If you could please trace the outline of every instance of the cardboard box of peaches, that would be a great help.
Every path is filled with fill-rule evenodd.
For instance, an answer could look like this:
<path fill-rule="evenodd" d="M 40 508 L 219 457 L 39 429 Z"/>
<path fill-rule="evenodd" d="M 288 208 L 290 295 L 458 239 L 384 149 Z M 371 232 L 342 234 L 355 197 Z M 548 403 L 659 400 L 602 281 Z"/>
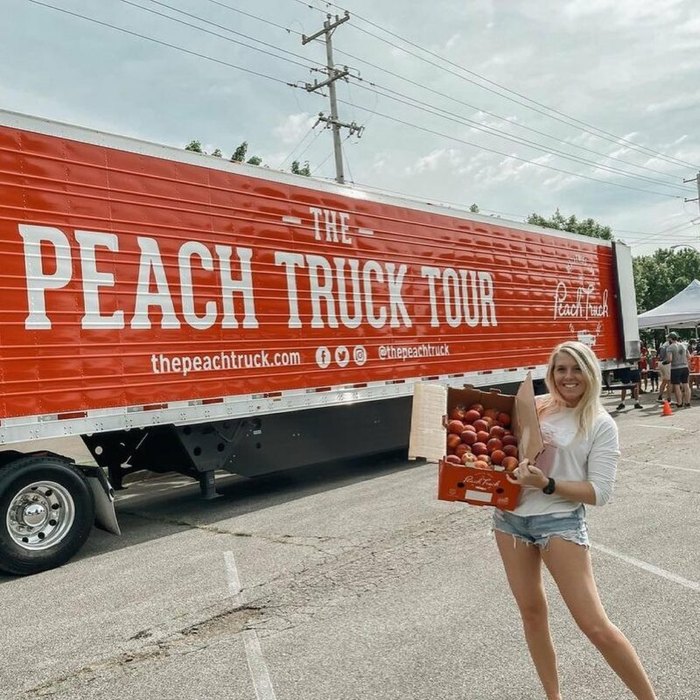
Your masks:
<path fill-rule="evenodd" d="M 536 410 L 532 377 L 528 374 L 515 395 L 502 394 L 495 390 L 482 391 L 469 387 L 458 389 L 430 383 L 415 384 L 411 428 L 409 443 L 409 460 L 420 457 L 439 463 L 438 500 L 460 501 L 479 506 L 489 505 L 505 510 L 513 510 L 517 505 L 521 488 L 507 480 L 506 475 L 516 467 L 521 459 L 526 458 L 533 462 L 544 447 Z"/>

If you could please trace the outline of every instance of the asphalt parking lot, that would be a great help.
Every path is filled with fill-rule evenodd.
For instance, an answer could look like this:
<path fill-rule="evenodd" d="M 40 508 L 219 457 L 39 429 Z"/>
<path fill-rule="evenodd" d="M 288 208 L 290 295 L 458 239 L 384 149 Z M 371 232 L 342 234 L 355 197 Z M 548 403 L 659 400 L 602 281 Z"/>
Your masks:
<path fill-rule="evenodd" d="M 435 500 L 436 465 L 392 460 L 331 466 L 324 470 L 299 470 L 248 481 L 227 475 L 218 482 L 223 495 L 213 502 L 201 502 L 196 484 L 172 475 L 136 482 L 118 496 L 121 538 L 95 530 L 81 553 L 65 567 L 28 578 L 0 577 L 2 663 L 0 667 L 0 698 L 147 698 L 265 700 L 370 700 L 407 699 L 528 700 L 542 697 L 489 529 L 489 509 Z M 659 699 L 696 700 L 700 686 L 699 559 L 700 400 L 665 417 L 653 394 L 640 397 L 644 408 L 616 411 L 619 392 L 603 398 L 619 425 L 623 454 L 613 503 L 589 510 L 593 560 L 604 603 L 611 618 L 634 643 L 658 689 Z M 631 697 L 575 627 L 547 577 L 553 632 L 558 649 L 564 698 L 610 700 Z"/>

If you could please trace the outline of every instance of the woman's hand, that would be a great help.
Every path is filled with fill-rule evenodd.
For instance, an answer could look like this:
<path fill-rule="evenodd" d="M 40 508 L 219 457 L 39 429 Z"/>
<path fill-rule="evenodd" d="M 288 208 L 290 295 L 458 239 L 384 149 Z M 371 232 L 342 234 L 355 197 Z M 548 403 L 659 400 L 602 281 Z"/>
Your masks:
<path fill-rule="evenodd" d="M 527 458 L 520 462 L 518 467 L 510 474 L 505 475 L 511 483 L 518 484 L 522 486 L 529 486 L 541 489 L 547 485 L 549 480 L 539 468 L 531 464 Z"/>

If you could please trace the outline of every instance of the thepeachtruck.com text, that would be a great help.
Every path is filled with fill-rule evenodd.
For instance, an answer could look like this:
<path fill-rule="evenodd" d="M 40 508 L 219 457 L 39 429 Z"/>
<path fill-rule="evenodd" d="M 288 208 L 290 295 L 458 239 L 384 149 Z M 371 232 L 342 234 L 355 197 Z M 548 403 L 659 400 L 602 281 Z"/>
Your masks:
<path fill-rule="evenodd" d="M 154 374 L 165 374 L 174 373 L 186 376 L 192 372 L 200 372 L 230 370 L 293 366 L 302 364 L 301 353 L 294 351 L 269 353 L 262 350 L 254 353 L 228 352 L 222 352 L 210 355 L 178 356 L 169 357 L 162 354 L 151 354 L 151 366 Z"/>

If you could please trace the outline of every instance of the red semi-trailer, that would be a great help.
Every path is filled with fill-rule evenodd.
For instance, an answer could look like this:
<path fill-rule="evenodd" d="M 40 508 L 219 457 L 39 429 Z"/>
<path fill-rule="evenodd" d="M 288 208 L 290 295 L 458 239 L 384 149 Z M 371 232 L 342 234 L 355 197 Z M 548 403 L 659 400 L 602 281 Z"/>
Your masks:
<path fill-rule="evenodd" d="M 0 111 L 0 569 L 21 575 L 64 564 L 84 542 L 94 522 L 118 532 L 112 499 L 124 475 L 136 470 L 177 471 L 199 479 L 204 497 L 213 497 L 216 469 L 251 476 L 282 469 L 405 448 L 408 444 L 411 398 L 416 382 L 436 381 L 451 386 L 514 386 L 529 372 L 541 380 L 549 350 L 559 341 L 576 338 L 592 345 L 605 369 L 638 355 L 639 344 L 630 251 L 623 245 L 369 192 L 17 114 Z M 87 468 L 42 447 L 44 439 L 80 435 L 99 466 Z M 37 449 L 21 453 L 15 445 L 29 440 Z"/>

